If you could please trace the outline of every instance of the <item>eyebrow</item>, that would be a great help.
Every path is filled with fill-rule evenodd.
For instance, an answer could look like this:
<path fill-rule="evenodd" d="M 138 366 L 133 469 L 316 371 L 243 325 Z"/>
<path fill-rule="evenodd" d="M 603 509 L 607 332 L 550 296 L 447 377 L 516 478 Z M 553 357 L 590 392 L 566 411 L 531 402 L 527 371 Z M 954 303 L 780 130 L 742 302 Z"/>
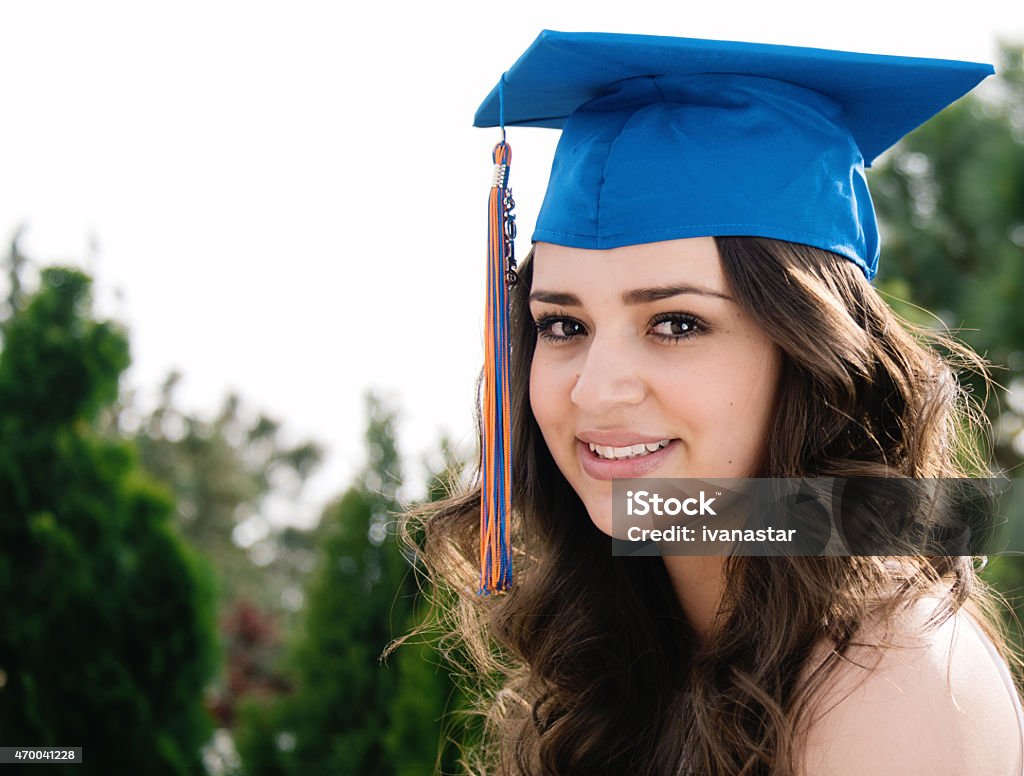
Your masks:
<path fill-rule="evenodd" d="M 731 297 L 726 294 L 701 287 L 684 284 L 673 284 L 659 287 L 635 289 L 627 291 L 622 294 L 622 301 L 628 305 L 635 305 L 646 304 L 680 295 L 689 294 L 713 297 L 729 301 L 733 301 Z M 572 293 L 541 291 L 532 292 L 528 300 L 566 306 L 582 306 L 578 297 Z"/>

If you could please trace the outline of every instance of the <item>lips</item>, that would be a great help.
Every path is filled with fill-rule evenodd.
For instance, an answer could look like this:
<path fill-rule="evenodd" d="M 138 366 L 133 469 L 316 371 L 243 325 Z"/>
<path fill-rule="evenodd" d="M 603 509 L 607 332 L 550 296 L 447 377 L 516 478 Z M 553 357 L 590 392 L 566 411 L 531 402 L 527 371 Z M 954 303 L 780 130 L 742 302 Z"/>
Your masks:
<path fill-rule="evenodd" d="M 577 438 L 576 446 L 578 458 L 585 473 L 595 479 L 602 480 L 643 477 L 649 475 L 667 461 L 681 443 L 679 439 L 650 438 L 639 440 L 634 436 L 632 440 L 616 439 L 620 444 L 601 444 L 594 440 L 594 435 L 587 435 L 588 438 Z M 631 452 L 622 458 L 617 454 L 627 450 Z M 614 454 L 607 457 L 602 453 L 610 450 Z M 639 448 L 642 452 L 632 453 Z"/>

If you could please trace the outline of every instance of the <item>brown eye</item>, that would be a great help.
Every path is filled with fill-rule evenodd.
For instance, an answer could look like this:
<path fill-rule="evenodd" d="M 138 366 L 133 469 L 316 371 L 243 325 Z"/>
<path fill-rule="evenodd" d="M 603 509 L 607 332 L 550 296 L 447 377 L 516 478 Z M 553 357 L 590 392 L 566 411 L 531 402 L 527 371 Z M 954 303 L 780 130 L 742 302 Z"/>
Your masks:
<path fill-rule="evenodd" d="M 705 327 L 696 317 L 686 314 L 672 313 L 659 316 L 652 322 L 651 331 L 654 336 L 664 341 L 677 342 L 703 331 Z"/>
<path fill-rule="evenodd" d="M 566 337 L 572 337 L 584 333 L 586 329 L 577 321 L 565 320 L 554 323 L 551 330 L 555 336 Z"/>
<path fill-rule="evenodd" d="M 562 316 L 547 315 L 549 316 L 542 316 L 535 321 L 535 326 L 540 337 L 552 342 L 565 342 L 586 334 L 586 327 L 577 320 Z"/>

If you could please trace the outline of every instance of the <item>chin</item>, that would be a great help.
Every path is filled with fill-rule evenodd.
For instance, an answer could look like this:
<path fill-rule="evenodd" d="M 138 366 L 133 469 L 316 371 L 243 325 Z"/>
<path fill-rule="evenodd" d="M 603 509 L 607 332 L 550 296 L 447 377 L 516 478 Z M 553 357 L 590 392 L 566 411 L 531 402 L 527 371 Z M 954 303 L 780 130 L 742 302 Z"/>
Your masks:
<path fill-rule="evenodd" d="M 609 537 L 613 536 L 612 527 L 613 529 L 611 498 L 609 494 L 607 501 L 597 504 L 584 501 L 585 506 L 592 523 L 597 530 Z"/>

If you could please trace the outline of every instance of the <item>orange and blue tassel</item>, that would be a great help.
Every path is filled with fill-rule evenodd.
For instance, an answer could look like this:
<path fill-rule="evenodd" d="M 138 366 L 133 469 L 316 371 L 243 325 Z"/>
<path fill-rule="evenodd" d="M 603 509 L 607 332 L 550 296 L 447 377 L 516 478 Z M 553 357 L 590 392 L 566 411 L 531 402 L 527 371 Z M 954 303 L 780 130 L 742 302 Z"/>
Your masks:
<path fill-rule="evenodd" d="M 509 290 L 517 280 L 514 251 L 515 221 L 512 212 L 514 204 L 508 183 L 511 149 L 505 141 L 503 78 L 499 85 L 499 99 L 502 140 L 495 147 L 492 155 L 495 167 L 489 200 L 487 295 L 485 326 L 485 356 L 481 464 L 481 577 L 480 594 L 503 593 L 512 586 L 512 569 L 509 521 L 511 510 L 511 421 L 509 335 Z"/>

